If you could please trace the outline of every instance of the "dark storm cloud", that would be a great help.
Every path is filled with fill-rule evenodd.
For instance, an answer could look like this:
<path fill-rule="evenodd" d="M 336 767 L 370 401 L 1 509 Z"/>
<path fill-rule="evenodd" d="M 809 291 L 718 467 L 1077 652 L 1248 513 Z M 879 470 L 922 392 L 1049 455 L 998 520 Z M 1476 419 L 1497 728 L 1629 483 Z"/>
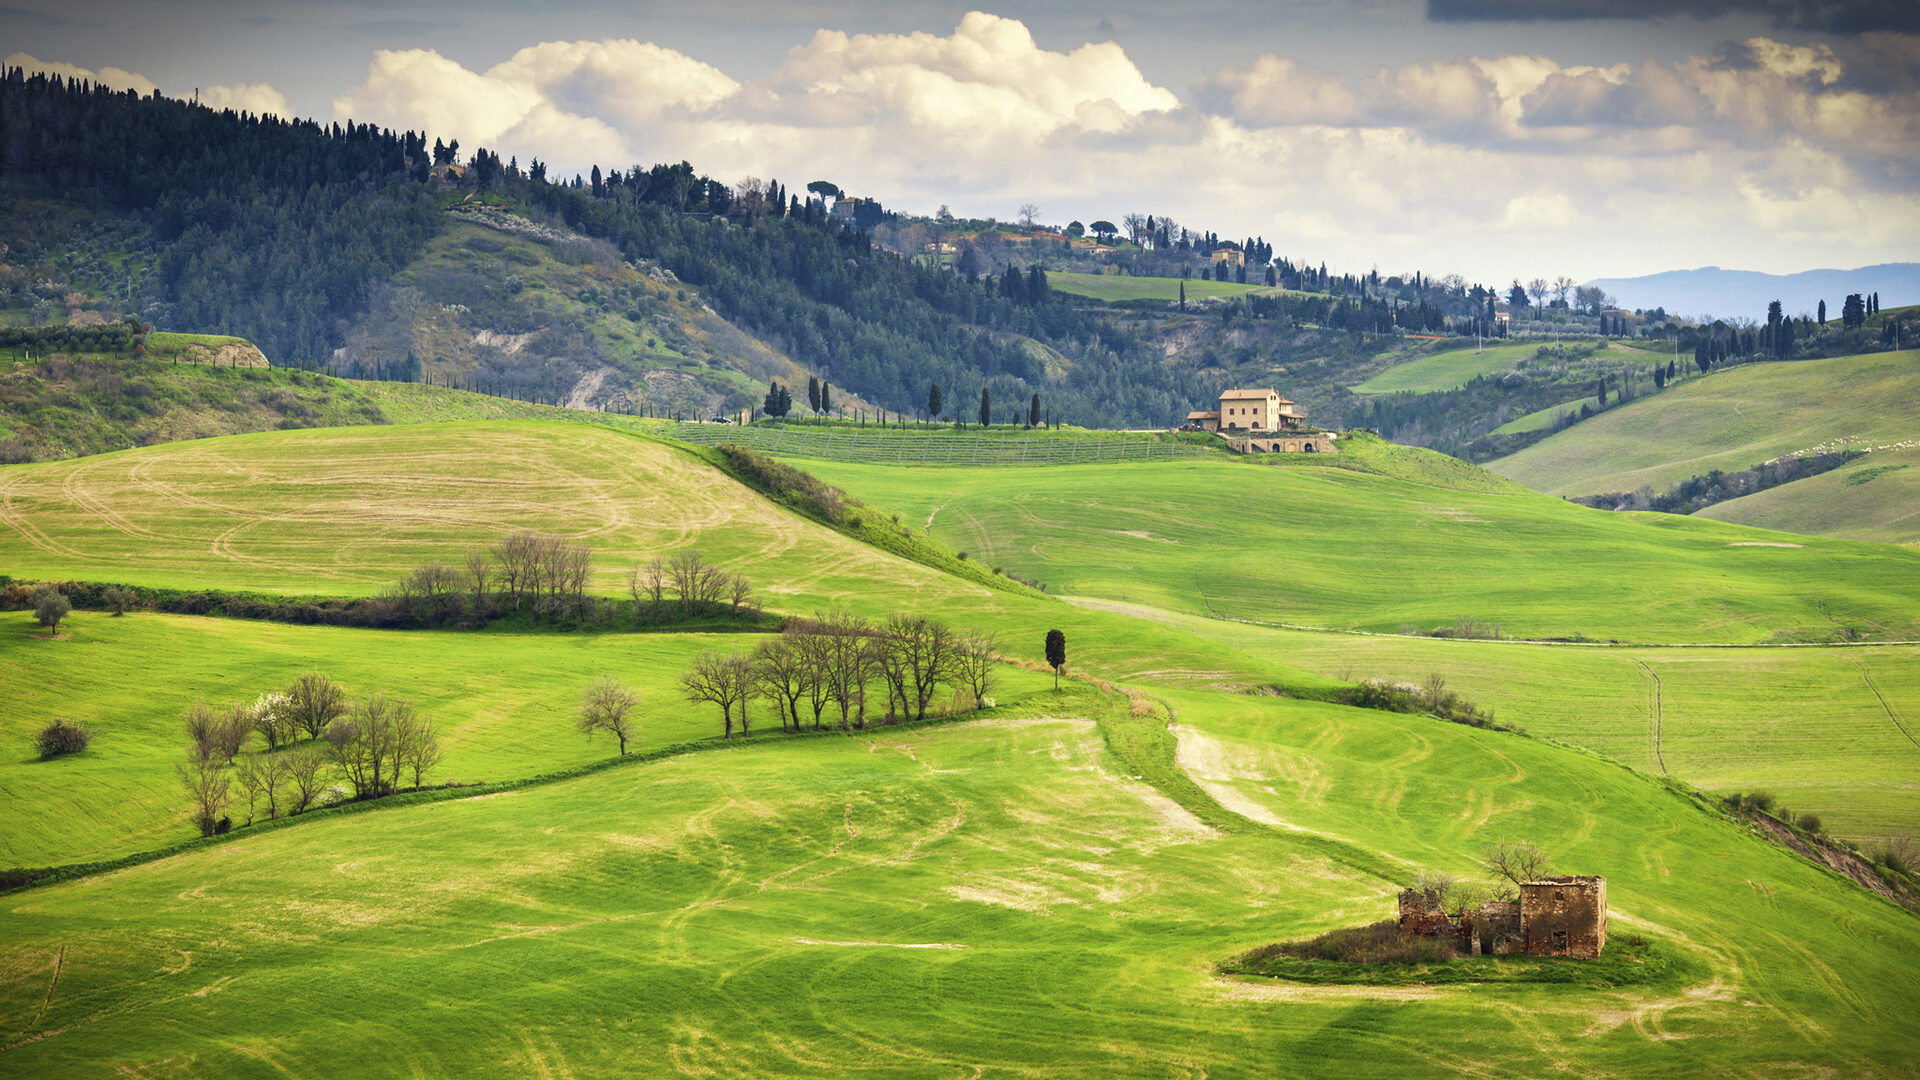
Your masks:
<path fill-rule="evenodd" d="M 1912 0 L 1566 0 L 1557 3 L 1540 0 L 1428 0 L 1428 20 L 1447 22 L 1473 22 L 1561 21 L 1607 19 L 1651 19 L 1683 14 L 1702 19 L 1742 15 L 1768 16 L 1779 27 L 1838 34 L 1857 34 L 1877 31 L 1920 32 L 1920 4 Z"/>

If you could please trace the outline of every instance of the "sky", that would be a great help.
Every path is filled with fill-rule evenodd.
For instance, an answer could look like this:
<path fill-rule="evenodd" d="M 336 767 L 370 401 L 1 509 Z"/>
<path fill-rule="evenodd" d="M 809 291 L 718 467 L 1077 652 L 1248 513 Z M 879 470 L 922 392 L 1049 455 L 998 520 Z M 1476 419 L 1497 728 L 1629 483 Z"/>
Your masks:
<path fill-rule="evenodd" d="M 931 2 L 480 0 L 454 5 L 396 0 L 0 0 L 4 61 L 251 111 L 381 124 L 549 165 L 550 175 L 685 159 L 715 179 L 774 178 L 797 190 L 820 178 L 901 211 L 1012 219 L 1030 202 L 1051 225 L 1152 213 L 1229 238 L 1263 237 L 1280 255 L 1346 272 L 1461 274 L 1473 281 L 1618 277 L 1709 265 L 1777 273 L 1920 259 L 1920 3 L 1915 0 L 1206 0 L 1044 0 L 985 6 Z"/>

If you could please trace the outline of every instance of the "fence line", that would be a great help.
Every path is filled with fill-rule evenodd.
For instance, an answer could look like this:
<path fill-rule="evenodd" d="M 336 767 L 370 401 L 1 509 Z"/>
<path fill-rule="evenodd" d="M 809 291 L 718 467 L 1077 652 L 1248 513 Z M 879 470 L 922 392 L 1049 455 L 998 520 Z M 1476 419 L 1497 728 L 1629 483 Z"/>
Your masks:
<path fill-rule="evenodd" d="M 780 427 L 679 423 L 665 433 L 670 438 L 700 446 L 732 442 L 763 453 L 850 462 L 974 466 L 1035 465 L 1173 460 L 1209 456 L 1221 452 L 1209 447 L 1145 437 L 1090 438 L 1040 434 L 1010 437 L 958 433 L 914 434 L 885 430 L 833 429 L 817 431 Z"/>

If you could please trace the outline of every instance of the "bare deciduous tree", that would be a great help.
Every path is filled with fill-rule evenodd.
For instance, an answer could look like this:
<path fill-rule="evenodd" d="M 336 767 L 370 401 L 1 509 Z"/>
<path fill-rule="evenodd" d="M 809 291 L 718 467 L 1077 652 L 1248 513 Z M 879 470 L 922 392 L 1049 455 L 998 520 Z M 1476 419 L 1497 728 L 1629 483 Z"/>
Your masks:
<path fill-rule="evenodd" d="M 397 722 L 397 752 L 394 772 L 396 781 L 403 769 L 410 773 L 413 788 L 417 789 L 423 786 L 425 776 L 442 760 L 443 754 L 432 719 L 414 714 L 410 708 Z"/>
<path fill-rule="evenodd" d="M 984 707 L 997 680 L 999 662 L 997 638 L 990 633 L 974 632 L 960 637 L 956 640 L 953 653 L 953 665 L 954 679 L 971 693 L 977 708 Z"/>
<path fill-rule="evenodd" d="M 895 615 L 888 620 L 884 634 L 888 653 L 895 658 L 901 677 L 898 688 L 902 705 L 910 708 L 914 720 L 925 719 L 926 707 L 941 685 L 951 679 L 955 649 L 955 640 L 952 630 L 940 621 L 918 616 Z"/>
<path fill-rule="evenodd" d="M 332 722 L 345 714 L 348 707 L 347 694 L 325 674 L 315 671 L 308 671 L 298 676 L 285 692 L 290 721 L 296 729 L 303 732 L 310 738 L 319 738 Z"/>
<path fill-rule="evenodd" d="M 328 752 L 320 745 L 308 744 L 282 754 L 290 787 L 289 800 L 289 814 L 299 814 L 310 808 L 327 785 L 326 767 L 329 757 Z"/>
<path fill-rule="evenodd" d="M 1023 227 L 1028 229 L 1032 229 L 1040 212 L 1040 206 L 1029 202 L 1020 206 L 1017 213 Z"/>
<path fill-rule="evenodd" d="M 637 563 L 629 575 L 629 590 L 635 604 L 636 618 L 640 618 L 644 609 L 646 619 L 656 622 L 662 617 L 667 577 L 667 567 L 664 559 L 657 556 L 644 563 Z"/>
<path fill-rule="evenodd" d="M 1511 842 L 1503 840 L 1485 850 L 1482 862 L 1490 872 L 1517 885 L 1538 879 L 1549 871 L 1549 860 L 1546 854 L 1530 841 Z"/>
<path fill-rule="evenodd" d="M 463 557 L 463 565 L 465 572 L 464 584 L 468 593 L 474 618 L 484 623 L 489 609 L 487 586 L 494 573 L 494 565 L 492 557 L 486 549 L 477 546 L 468 548 Z"/>
<path fill-rule="evenodd" d="M 229 804 L 231 779 L 223 763 L 196 755 L 184 765 L 175 767 L 191 800 L 194 820 L 203 837 L 214 836 Z"/>
<path fill-rule="evenodd" d="M 626 754 L 628 741 L 637 733 L 638 717 L 633 714 L 639 702 L 631 690 L 612 676 L 603 676 L 584 690 L 577 716 L 577 728 L 590 738 L 594 733 L 603 731 L 613 735 L 617 739 L 621 756 Z"/>
<path fill-rule="evenodd" d="M 731 738 L 736 705 L 739 711 L 741 732 L 749 733 L 747 703 L 754 690 L 752 667 L 747 657 L 739 654 L 724 655 L 708 652 L 695 657 L 692 667 L 681 676 L 681 688 L 688 701 L 696 704 L 704 702 L 721 706 L 723 717 L 723 738 Z"/>
<path fill-rule="evenodd" d="M 326 737 L 334 763 L 354 789 L 357 799 L 375 798 L 391 792 L 397 784 L 401 765 L 403 725 L 414 723 L 412 707 L 409 703 L 391 700 L 377 691 L 358 702 L 349 716 L 337 720 L 327 728 Z"/>
<path fill-rule="evenodd" d="M 752 656 L 753 677 L 760 694 L 774 702 L 784 731 L 790 720 L 794 731 L 801 730 L 801 719 L 798 709 L 801 698 L 806 696 L 809 682 L 814 681 L 806 658 L 796 646 L 791 635 L 762 640 Z"/>

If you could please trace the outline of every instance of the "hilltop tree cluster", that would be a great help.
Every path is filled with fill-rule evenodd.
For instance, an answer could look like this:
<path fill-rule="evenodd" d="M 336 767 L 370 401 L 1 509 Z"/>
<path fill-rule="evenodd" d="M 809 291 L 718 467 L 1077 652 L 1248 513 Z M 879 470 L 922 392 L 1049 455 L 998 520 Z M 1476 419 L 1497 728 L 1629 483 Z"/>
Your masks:
<path fill-rule="evenodd" d="M 406 702 L 375 692 L 356 698 L 321 672 L 305 672 L 282 691 L 264 693 L 251 703 L 239 702 L 218 710 L 198 701 L 189 709 L 185 725 L 189 745 L 187 760 L 176 768 L 190 801 L 193 819 L 203 837 L 233 829 L 233 814 L 245 815 L 240 825 L 303 812 L 323 803 L 377 798 L 397 792 L 405 785 L 418 790 L 443 756 L 434 725 Z M 265 742 L 265 750 L 253 749 L 256 741 Z"/>

